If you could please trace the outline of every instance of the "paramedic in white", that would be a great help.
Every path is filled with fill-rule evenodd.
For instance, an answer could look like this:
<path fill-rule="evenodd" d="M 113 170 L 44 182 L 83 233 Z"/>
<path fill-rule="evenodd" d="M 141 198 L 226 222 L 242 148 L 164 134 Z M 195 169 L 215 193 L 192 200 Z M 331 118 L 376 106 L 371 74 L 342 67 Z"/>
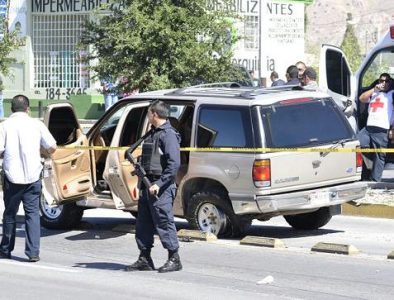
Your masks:
<path fill-rule="evenodd" d="M 21 201 L 25 212 L 25 252 L 30 262 L 35 262 L 39 260 L 40 238 L 40 228 L 39 201 L 41 194 L 41 174 L 42 168 L 40 150 L 42 148 L 50 154 L 54 152 L 56 148 L 56 142 L 45 125 L 39 120 L 30 117 L 29 99 L 21 94 L 13 98 L 11 102 L 11 110 L 13 112 L 9 118 L 0 124 L 0 151 L 3 155 L 3 167 L 4 173 L 3 183 L 4 201 L 5 209 L 3 215 L 3 225 L 2 238 L 0 246 L 0 258 L 11 258 L 11 253 L 14 249 L 16 229 L 16 215 Z"/>
<path fill-rule="evenodd" d="M 368 112 L 368 118 L 366 127 L 361 130 L 358 135 L 361 148 L 370 148 L 374 149 L 381 148 L 387 148 L 388 144 L 388 132 L 393 121 L 393 96 L 394 92 L 392 84 L 393 81 L 388 73 L 383 73 L 380 76 L 376 84 L 370 89 L 364 92 L 359 98 L 360 102 L 369 103 Z M 363 179 L 375 181 L 380 181 L 384 169 L 386 153 L 371 153 L 370 155 L 373 162 L 373 167 L 370 173 L 363 165 Z"/>

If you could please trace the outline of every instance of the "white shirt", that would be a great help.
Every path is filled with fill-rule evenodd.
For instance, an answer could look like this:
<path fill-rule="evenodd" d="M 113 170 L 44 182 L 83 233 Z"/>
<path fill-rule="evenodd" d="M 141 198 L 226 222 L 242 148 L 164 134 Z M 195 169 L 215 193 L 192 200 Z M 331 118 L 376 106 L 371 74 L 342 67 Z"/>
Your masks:
<path fill-rule="evenodd" d="M 367 126 L 374 126 L 386 129 L 389 129 L 392 122 L 393 112 L 393 98 L 394 90 L 386 92 L 374 92 L 370 98 L 368 111 L 369 113 L 367 122 Z"/>
<path fill-rule="evenodd" d="M 0 124 L 0 153 L 4 153 L 3 164 L 3 169 L 9 181 L 16 184 L 28 184 L 39 180 L 42 169 L 40 150 L 40 146 L 46 149 L 56 146 L 56 142 L 45 125 L 40 120 L 31 118 L 26 112 L 17 112 L 12 114 L 9 118 Z"/>

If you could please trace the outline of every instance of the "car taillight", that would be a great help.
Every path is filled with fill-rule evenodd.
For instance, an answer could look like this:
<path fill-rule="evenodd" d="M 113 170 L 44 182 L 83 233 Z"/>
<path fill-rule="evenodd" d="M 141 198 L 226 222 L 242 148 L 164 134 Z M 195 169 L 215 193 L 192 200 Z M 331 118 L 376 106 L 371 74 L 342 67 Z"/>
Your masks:
<path fill-rule="evenodd" d="M 391 39 L 394 39 L 394 25 L 391 25 L 390 28 L 390 33 Z"/>
<path fill-rule="evenodd" d="M 356 171 L 357 173 L 361 173 L 362 172 L 363 160 L 362 153 L 360 152 L 356 152 Z M 358 149 L 360 149 L 360 147 L 355 148 Z"/>
<path fill-rule="evenodd" d="M 252 171 L 254 183 L 256 187 L 267 187 L 271 185 L 271 173 L 270 160 L 268 159 L 264 159 L 260 160 L 254 160 L 253 171 Z"/>

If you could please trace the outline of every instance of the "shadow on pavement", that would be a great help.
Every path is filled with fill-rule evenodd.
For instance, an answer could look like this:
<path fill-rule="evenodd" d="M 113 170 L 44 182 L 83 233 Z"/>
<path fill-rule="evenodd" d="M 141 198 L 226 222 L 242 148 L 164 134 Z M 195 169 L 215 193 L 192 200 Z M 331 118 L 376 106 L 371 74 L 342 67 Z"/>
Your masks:
<path fill-rule="evenodd" d="M 68 240 L 72 241 L 89 240 L 103 240 L 115 238 L 125 235 L 126 233 L 121 232 L 103 231 L 99 231 L 96 230 L 92 231 L 87 231 L 79 233 L 75 235 L 66 237 L 65 239 Z"/>
<path fill-rule="evenodd" d="M 92 263 L 77 263 L 72 267 L 79 268 L 91 269 L 110 270 L 115 270 L 113 271 L 120 270 L 124 270 L 125 266 L 126 265 L 116 263 L 100 262 L 96 262 Z"/>
<path fill-rule="evenodd" d="M 341 230 L 326 229 L 306 230 L 297 230 L 290 227 L 278 226 L 254 225 L 247 231 L 247 235 L 261 236 L 265 237 L 276 238 L 297 238 L 301 237 L 320 236 L 341 232 L 345 232 Z"/>

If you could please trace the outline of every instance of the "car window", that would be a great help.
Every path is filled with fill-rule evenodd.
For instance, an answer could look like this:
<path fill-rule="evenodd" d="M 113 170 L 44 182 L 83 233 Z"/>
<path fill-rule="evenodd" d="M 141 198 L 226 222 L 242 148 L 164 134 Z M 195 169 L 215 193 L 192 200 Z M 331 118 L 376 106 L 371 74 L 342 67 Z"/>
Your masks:
<path fill-rule="evenodd" d="M 388 73 L 392 77 L 394 77 L 394 47 L 384 49 L 379 52 L 372 58 L 363 72 L 361 81 L 362 89 L 366 89 L 378 79 L 380 74 L 384 73 Z"/>
<path fill-rule="evenodd" d="M 73 143 L 77 140 L 77 131 L 76 131 L 79 127 L 79 125 L 74 112 L 72 108 L 67 106 L 65 107 L 60 107 L 52 109 L 50 115 L 48 123 L 48 128 L 51 133 L 56 141 L 57 145 L 65 145 Z"/>
<path fill-rule="evenodd" d="M 336 93 L 346 96 L 350 96 L 351 91 L 350 88 L 350 75 L 351 71 L 349 69 L 345 59 L 339 51 L 328 49 L 326 53 L 326 60 L 327 70 L 326 68 L 327 83 L 331 90 Z"/>
<path fill-rule="evenodd" d="M 120 139 L 119 146 L 129 146 L 136 142 L 139 137 L 140 137 L 147 112 L 148 108 L 146 107 L 139 107 L 133 109 L 129 112 L 125 121 L 123 124 L 122 134 Z"/>
<path fill-rule="evenodd" d="M 251 124 L 249 109 L 248 107 L 220 106 L 213 106 L 205 105 L 200 108 L 197 137 L 197 147 L 253 147 Z"/>
<path fill-rule="evenodd" d="M 305 147 L 320 145 L 340 140 L 354 138 L 351 128 L 342 114 L 331 98 L 313 99 L 311 101 L 287 104 L 286 105 L 280 104 L 267 107 L 262 107 L 261 111 L 267 143 L 267 147 L 280 148 Z"/>
<path fill-rule="evenodd" d="M 100 130 L 100 134 L 104 140 L 106 145 L 112 144 L 111 143 L 112 139 L 115 132 L 116 127 L 123 113 L 126 108 L 126 106 L 124 105 L 116 111 L 101 125 Z"/>

